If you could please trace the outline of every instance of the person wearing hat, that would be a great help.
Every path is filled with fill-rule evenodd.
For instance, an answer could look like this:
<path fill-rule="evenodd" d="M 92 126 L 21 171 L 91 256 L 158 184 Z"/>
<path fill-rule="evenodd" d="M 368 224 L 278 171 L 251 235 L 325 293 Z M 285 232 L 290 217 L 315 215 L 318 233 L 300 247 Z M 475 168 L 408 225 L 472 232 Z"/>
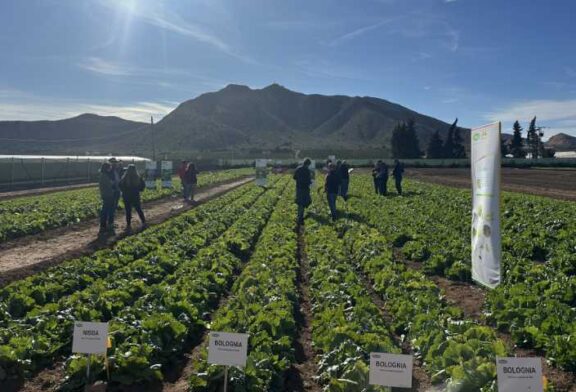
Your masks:
<path fill-rule="evenodd" d="M 142 228 L 146 226 L 145 216 L 141 207 L 141 199 L 140 194 L 145 188 L 145 183 L 141 176 L 138 173 L 134 164 L 130 164 L 120 181 L 119 186 L 122 192 L 122 196 L 125 208 L 127 231 L 131 231 L 132 207 L 136 210 L 142 224 Z"/>
<path fill-rule="evenodd" d="M 298 214 L 297 218 L 298 224 L 304 224 L 304 213 L 305 209 L 311 204 L 312 200 L 310 194 L 310 187 L 312 182 L 311 173 L 309 167 L 311 164 L 311 160 L 307 157 L 300 166 L 296 170 L 292 178 L 296 181 L 296 197 L 295 201 L 298 206 Z"/>
<path fill-rule="evenodd" d="M 112 168 L 112 182 L 114 193 L 114 203 L 113 207 L 115 212 L 118 208 L 119 202 L 121 196 L 121 192 L 119 184 L 122 177 L 122 171 L 121 162 L 117 158 L 113 157 L 108 160 Z M 111 214 L 110 218 L 109 216 L 108 226 L 114 227 L 114 214 Z"/>

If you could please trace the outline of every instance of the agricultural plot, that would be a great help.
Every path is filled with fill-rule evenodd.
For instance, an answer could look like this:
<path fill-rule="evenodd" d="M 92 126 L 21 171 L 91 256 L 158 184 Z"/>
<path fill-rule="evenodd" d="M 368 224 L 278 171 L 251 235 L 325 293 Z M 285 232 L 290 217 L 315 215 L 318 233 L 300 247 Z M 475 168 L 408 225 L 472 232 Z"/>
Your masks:
<path fill-rule="evenodd" d="M 553 365 L 571 372 L 576 371 L 576 255 L 576 210 L 573 203 L 520 194 L 504 193 L 502 210 L 503 282 L 498 288 L 488 293 L 485 309 L 487 320 L 500 330 L 511 334 L 514 343 L 520 347 L 533 348 L 542 351 Z M 368 223 L 389 240 L 405 259 L 422 263 L 422 271 L 429 275 L 440 275 L 458 281 L 470 282 L 470 197 L 469 192 L 439 186 L 417 183 L 409 183 L 406 196 L 382 199 L 375 197 L 351 199 L 348 210 L 355 219 Z M 372 189 L 368 178 L 358 178 L 354 184 L 359 193 L 368 194 Z"/>
<path fill-rule="evenodd" d="M 107 357 L 93 356 L 90 363 L 92 379 L 109 380 L 111 388 L 168 388 L 167 374 L 184 363 L 188 371 L 181 374 L 181 390 L 217 392 L 224 382 L 223 366 L 208 364 L 208 331 L 220 331 L 250 334 L 246 368 L 229 368 L 228 391 L 271 391 L 300 390 L 346 392 L 375 392 L 388 390 L 369 384 L 369 354 L 375 352 L 413 354 L 419 375 L 413 378 L 414 391 L 436 389 L 451 391 L 496 391 L 496 356 L 515 355 L 514 344 L 540 352 L 552 366 L 572 376 L 575 370 L 574 289 L 576 218 L 572 204 L 519 194 L 505 194 L 503 208 L 504 281 L 500 287 L 486 294 L 483 317 L 472 317 L 448 299 L 435 280 L 437 275 L 470 285 L 470 195 L 465 191 L 407 181 L 405 196 L 375 196 L 370 176 L 353 176 L 351 198 L 345 203 L 339 199 L 340 219 L 332 223 L 323 194 L 314 190 L 304 227 L 295 225 L 294 184 L 289 176 L 272 176 L 267 190 L 248 184 L 90 256 L 64 262 L 58 266 L 0 289 L 0 381 L 31 379 L 53 363 L 63 363 L 59 387 L 77 391 L 86 384 L 87 357 L 71 353 L 71 330 L 75 320 L 109 322 L 111 343 Z M 308 345 L 313 354 L 303 358 L 297 352 L 299 343 Z M 571 391 L 570 386 L 550 384 L 546 391 Z M 304 312 L 310 324 L 305 328 L 299 312 Z"/>
<path fill-rule="evenodd" d="M 98 188 L 85 188 L 76 190 L 62 191 L 44 195 L 22 197 L 8 200 L 0 201 L 0 243 L 12 239 L 41 232 L 45 230 L 65 226 L 87 220 L 98 215 L 101 203 Z M 207 186 L 252 174 L 251 169 L 234 169 L 224 171 L 201 173 L 198 178 L 198 187 Z M 152 201 L 173 195 L 180 190 L 180 180 L 176 179 L 172 188 L 161 188 L 158 183 L 158 188 L 154 190 L 147 189 L 142 194 L 143 202 Z"/>

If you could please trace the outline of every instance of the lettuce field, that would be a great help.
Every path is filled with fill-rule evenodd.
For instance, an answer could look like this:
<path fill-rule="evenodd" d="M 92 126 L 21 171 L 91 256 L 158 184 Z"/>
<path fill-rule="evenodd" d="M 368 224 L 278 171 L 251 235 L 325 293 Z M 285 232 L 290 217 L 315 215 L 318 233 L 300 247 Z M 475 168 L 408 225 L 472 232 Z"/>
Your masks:
<path fill-rule="evenodd" d="M 224 383 L 224 367 L 208 364 L 208 331 L 249 333 L 247 366 L 228 369 L 228 391 L 310 391 L 361 392 L 390 390 L 369 384 L 369 353 L 378 352 L 413 354 L 415 361 L 412 391 L 496 391 L 496 356 L 538 356 L 544 358 L 545 391 L 576 391 L 576 209 L 573 203 L 516 193 L 502 194 L 503 282 L 494 290 L 480 288 L 470 280 L 470 191 L 406 180 L 404 195 L 376 196 L 369 175 L 353 174 L 349 201 L 338 200 L 339 219 L 332 223 L 320 180 L 312 192 L 313 204 L 308 208 L 304 225 L 297 227 L 292 176 L 269 175 L 267 188 L 246 184 L 85 257 L 73 258 L 0 288 L 0 391 L 81 390 L 95 382 L 105 382 L 110 391 L 221 391 Z M 99 204 L 95 189 L 86 189 L 0 202 L 0 240 L 32 234 L 95 216 Z M 108 354 L 88 356 L 72 353 L 72 331 L 75 321 L 109 322 Z M 473 314 L 445 289 L 454 286 L 464 293 L 474 291 L 479 314 Z M 245 175 L 246 170 L 201 176 L 206 185 Z M 162 197 L 173 190 L 148 192 L 147 199 Z"/>

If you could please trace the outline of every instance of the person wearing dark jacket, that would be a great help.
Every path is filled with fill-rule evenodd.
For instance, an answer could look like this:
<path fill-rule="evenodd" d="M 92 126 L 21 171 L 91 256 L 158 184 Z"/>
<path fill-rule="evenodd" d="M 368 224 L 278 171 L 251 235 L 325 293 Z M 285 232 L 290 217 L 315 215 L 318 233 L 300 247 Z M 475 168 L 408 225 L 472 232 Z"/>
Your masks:
<path fill-rule="evenodd" d="M 372 174 L 374 179 L 374 185 L 376 193 L 380 195 L 386 195 L 387 191 L 388 171 L 388 167 L 385 162 L 379 160 L 376 165 L 376 167 L 372 170 Z"/>
<path fill-rule="evenodd" d="M 143 227 L 147 226 L 144 214 L 141 207 L 141 201 L 140 194 L 145 188 L 145 183 L 137 171 L 135 165 L 130 164 L 120 181 L 120 187 L 125 207 L 127 230 L 131 230 L 132 207 L 136 210 L 141 221 Z"/>
<path fill-rule="evenodd" d="M 197 184 L 197 175 L 198 173 L 193 163 L 188 163 L 185 171 L 183 176 L 183 180 L 184 198 L 185 202 L 194 202 L 194 194 L 195 188 Z"/>
<path fill-rule="evenodd" d="M 180 165 L 177 171 L 177 173 L 181 181 L 182 187 L 182 191 L 184 200 L 186 201 L 186 189 L 184 186 L 184 176 L 188 165 L 188 161 L 184 160 L 182 160 Z"/>
<path fill-rule="evenodd" d="M 372 170 L 372 174 L 374 186 L 375 193 L 378 194 L 379 194 L 379 184 L 378 173 L 380 172 L 381 164 L 382 166 L 382 161 L 380 160 L 379 159 Z"/>
<path fill-rule="evenodd" d="M 296 196 L 295 201 L 298 206 L 298 214 L 297 218 L 298 224 L 304 224 L 304 211 L 312 202 L 310 194 L 310 187 L 312 182 L 312 178 L 311 173 L 309 167 L 311 163 L 310 159 L 306 158 L 300 166 L 296 170 L 292 178 L 296 181 Z"/>
<path fill-rule="evenodd" d="M 337 171 L 337 167 L 330 163 L 328 175 L 327 174 L 325 181 L 325 190 L 327 197 L 328 204 L 330 209 L 332 219 L 334 222 L 337 218 L 336 201 L 341 184 L 341 179 Z"/>
<path fill-rule="evenodd" d="M 404 169 L 403 164 L 397 159 L 394 161 L 395 165 L 392 173 L 395 179 L 395 183 L 396 189 L 399 195 L 402 195 L 402 180 Z"/>
<path fill-rule="evenodd" d="M 99 235 L 102 235 L 108 232 L 112 234 L 114 233 L 114 226 L 107 223 L 109 222 L 113 222 L 113 217 L 115 212 L 114 201 L 114 191 L 113 180 L 112 167 L 108 162 L 101 165 L 99 181 L 99 190 L 102 201 L 102 205 L 100 213 L 100 226 Z"/>
<path fill-rule="evenodd" d="M 338 175 L 340 179 L 340 184 L 339 195 L 346 201 L 348 198 L 349 180 L 349 176 L 350 168 L 346 161 L 342 161 L 338 169 Z"/>
<path fill-rule="evenodd" d="M 114 204 L 113 208 L 115 212 L 118 208 L 121 196 L 121 192 L 119 184 L 123 174 L 122 171 L 123 170 L 120 161 L 114 157 L 113 157 L 108 160 L 111 166 L 111 173 L 112 183 L 114 194 Z M 109 216 L 108 226 L 114 226 L 114 213 Z"/>

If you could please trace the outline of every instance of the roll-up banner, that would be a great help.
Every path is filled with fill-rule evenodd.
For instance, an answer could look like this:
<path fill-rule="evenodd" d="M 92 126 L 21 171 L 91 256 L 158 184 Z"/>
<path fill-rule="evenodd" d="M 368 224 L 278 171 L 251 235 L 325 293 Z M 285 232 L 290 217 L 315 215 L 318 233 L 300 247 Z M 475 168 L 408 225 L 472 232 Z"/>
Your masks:
<path fill-rule="evenodd" d="M 256 181 L 256 185 L 260 186 L 265 187 L 267 183 L 267 164 L 268 160 L 266 159 L 258 159 L 255 161 Z"/>
<path fill-rule="evenodd" d="M 146 161 L 145 166 L 145 180 L 146 188 L 149 189 L 156 189 L 157 163 L 158 162 L 152 161 Z"/>
<path fill-rule="evenodd" d="M 161 172 L 162 188 L 171 188 L 172 186 L 172 161 L 162 161 L 161 164 Z"/>
<path fill-rule="evenodd" d="M 471 242 L 472 254 L 472 278 L 479 283 L 490 288 L 495 288 L 500 282 L 501 243 L 500 224 L 500 175 L 501 159 L 500 140 L 501 124 L 498 122 L 481 127 L 472 129 L 471 138 L 472 208 Z"/>

